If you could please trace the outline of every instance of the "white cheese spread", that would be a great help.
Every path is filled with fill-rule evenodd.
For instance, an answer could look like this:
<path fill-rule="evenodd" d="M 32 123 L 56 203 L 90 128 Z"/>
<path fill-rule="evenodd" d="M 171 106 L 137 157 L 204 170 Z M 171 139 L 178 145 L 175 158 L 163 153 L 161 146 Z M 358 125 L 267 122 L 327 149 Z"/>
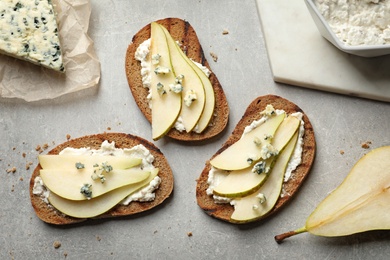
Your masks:
<path fill-rule="evenodd" d="M 6 1 L 0 1 L 0 52 L 10 56 L 25 60 L 59 71 L 64 71 L 64 67 L 62 57 L 56 19 L 51 0 L 8 0 Z"/>
<path fill-rule="evenodd" d="M 316 0 L 316 5 L 319 11 L 328 22 L 331 28 L 339 39 L 347 45 L 355 46 L 360 45 L 381 45 L 390 43 L 390 0 Z"/>
<path fill-rule="evenodd" d="M 149 107 L 152 109 L 150 100 L 151 101 L 152 96 L 150 87 L 151 81 L 151 61 L 147 59 L 150 49 L 151 39 L 147 39 L 139 45 L 135 53 L 135 59 L 140 61 L 141 67 L 141 71 L 140 71 L 142 79 L 143 86 L 149 90 L 149 95 L 148 93 L 147 99 L 149 102 Z M 205 66 L 195 61 L 191 60 L 196 66 L 202 70 L 204 74 L 208 77 L 211 75 L 211 71 Z M 177 122 L 175 123 L 173 127 L 180 132 L 185 130 L 184 124 L 182 122 L 182 118 L 179 118 Z M 173 85 L 174 90 L 178 90 L 178 86 Z M 197 132 L 197 127 L 192 131 Z"/>
<path fill-rule="evenodd" d="M 298 118 L 301 122 L 299 130 L 297 144 L 296 144 L 292 155 L 288 163 L 284 176 L 284 182 L 287 182 L 290 178 L 292 173 L 297 167 L 301 162 L 303 146 L 304 126 L 303 115 L 301 112 L 297 112 L 289 115 L 289 116 L 293 116 Z M 214 187 L 218 186 L 221 181 L 229 174 L 229 171 L 221 170 L 211 166 L 211 170 L 209 171 L 207 184 L 210 185 L 206 191 L 207 195 L 212 196 L 215 203 L 229 203 L 234 207 L 235 200 L 228 198 L 214 195 L 213 193 Z M 253 121 L 250 125 L 246 126 L 243 133 L 241 137 L 253 130 L 257 127 L 265 122 L 272 115 L 271 111 L 272 109 L 267 106 L 266 110 L 260 113 L 264 116 L 258 120 Z M 278 115 L 286 112 L 283 110 L 273 110 L 277 116 Z M 280 195 L 283 196 L 283 194 Z"/>
<path fill-rule="evenodd" d="M 137 166 L 144 170 L 150 170 L 154 169 L 153 163 L 154 157 L 146 147 L 141 144 L 130 148 L 118 149 L 120 148 L 115 148 L 115 142 L 104 141 L 101 145 L 100 149 L 80 148 L 66 148 L 59 153 L 61 155 L 65 154 L 70 155 L 81 155 L 100 156 L 104 155 L 117 156 L 127 156 L 137 158 L 142 158 L 142 162 L 141 165 Z M 154 191 L 160 186 L 161 180 L 159 176 L 156 176 L 149 184 L 149 185 L 125 198 L 120 204 L 127 205 L 132 201 L 150 201 L 154 200 L 155 196 Z M 34 180 L 33 194 L 41 196 L 44 201 L 48 204 L 48 199 L 50 192 L 46 188 L 41 178 L 38 175 Z"/>

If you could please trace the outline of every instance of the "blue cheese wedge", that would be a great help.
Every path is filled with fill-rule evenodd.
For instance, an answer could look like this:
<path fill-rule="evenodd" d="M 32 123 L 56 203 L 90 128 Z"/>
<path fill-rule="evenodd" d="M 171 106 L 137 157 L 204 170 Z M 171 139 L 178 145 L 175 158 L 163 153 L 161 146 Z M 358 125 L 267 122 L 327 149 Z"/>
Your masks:
<path fill-rule="evenodd" d="M 44 67 L 63 72 L 64 68 L 63 59 L 61 50 L 55 13 L 51 0 L 8 0 L 4 1 L 0 1 L 0 53 L 20 59 L 25 60 Z"/>

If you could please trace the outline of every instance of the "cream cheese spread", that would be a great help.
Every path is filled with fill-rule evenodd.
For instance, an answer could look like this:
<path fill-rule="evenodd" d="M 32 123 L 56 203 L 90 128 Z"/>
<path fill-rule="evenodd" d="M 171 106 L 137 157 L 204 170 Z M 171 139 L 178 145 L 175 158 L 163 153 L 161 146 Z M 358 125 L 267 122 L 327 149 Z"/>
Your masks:
<path fill-rule="evenodd" d="M 127 156 L 137 158 L 142 158 L 142 162 L 141 165 L 137 166 L 144 170 L 150 170 L 154 169 L 153 163 L 154 157 L 146 147 L 141 144 L 135 146 L 131 148 L 127 148 L 121 149 L 115 147 L 115 142 L 104 141 L 101 145 L 100 149 L 80 148 L 66 148 L 59 153 L 61 155 L 65 154 L 68 155 L 81 155 L 100 156 L 104 155 L 117 156 Z M 123 205 L 127 205 L 133 201 L 150 201 L 154 200 L 155 196 L 155 191 L 159 186 L 161 182 L 161 178 L 157 175 L 147 186 L 125 198 L 121 203 Z M 38 176 L 34 179 L 33 194 L 38 195 L 48 204 L 48 198 L 50 194 L 50 190 L 47 190 L 41 178 Z"/>
<path fill-rule="evenodd" d="M 152 109 L 150 100 L 151 101 L 152 96 L 150 87 L 151 81 L 151 69 L 152 61 L 147 59 L 150 49 L 151 39 L 149 38 L 140 44 L 137 49 L 135 53 L 135 59 L 140 61 L 141 67 L 141 71 L 140 71 L 142 79 L 143 86 L 149 90 L 147 98 L 149 102 L 149 107 Z M 195 61 L 191 60 L 196 66 L 202 70 L 204 74 L 208 77 L 211 75 L 211 71 L 205 66 Z M 185 128 L 181 116 L 175 123 L 173 127 L 177 130 L 181 132 L 185 130 Z M 193 131 L 197 133 L 197 127 L 195 127 Z"/>
<path fill-rule="evenodd" d="M 390 0 L 316 0 L 316 5 L 319 11 L 328 22 L 331 28 L 339 39 L 347 45 L 355 46 L 360 45 L 381 45 L 390 43 Z"/>
<path fill-rule="evenodd" d="M 287 182 L 290 178 L 292 173 L 297 167 L 301 163 L 303 146 L 304 126 L 303 115 L 301 112 L 297 112 L 289 115 L 289 116 L 293 116 L 298 118 L 301 123 L 299 128 L 298 139 L 297 143 L 295 147 L 292 155 L 288 163 L 284 176 L 284 182 Z M 235 204 L 235 200 L 229 198 L 218 196 L 213 194 L 214 187 L 218 186 L 221 182 L 230 172 L 225 170 L 218 169 L 212 166 L 208 175 L 208 188 L 206 191 L 207 195 L 212 196 L 215 203 L 230 203 L 233 207 Z M 262 112 L 263 116 L 258 120 L 254 120 L 250 125 L 246 126 L 243 133 L 241 137 L 253 130 L 257 127 L 265 122 L 271 116 L 272 110 L 277 115 L 281 114 L 286 112 L 283 110 L 275 110 L 271 107 L 266 106 L 268 107 Z M 283 197 L 283 191 L 281 195 Z"/>

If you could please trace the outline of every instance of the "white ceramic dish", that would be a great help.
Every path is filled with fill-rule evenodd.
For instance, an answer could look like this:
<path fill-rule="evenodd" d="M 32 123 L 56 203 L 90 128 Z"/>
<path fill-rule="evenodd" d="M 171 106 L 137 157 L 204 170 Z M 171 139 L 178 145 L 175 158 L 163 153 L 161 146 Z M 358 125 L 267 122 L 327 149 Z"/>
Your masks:
<path fill-rule="evenodd" d="M 390 54 L 390 45 L 373 45 L 349 46 L 344 44 L 334 33 L 327 22 L 318 10 L 315 4 L 315 0 L 305 0 L 305 3 L 321 35 L 329 41 L 335 46 L 339 49 L 344 52 L 363 57 L 373 57 L 386 55 Z"/>

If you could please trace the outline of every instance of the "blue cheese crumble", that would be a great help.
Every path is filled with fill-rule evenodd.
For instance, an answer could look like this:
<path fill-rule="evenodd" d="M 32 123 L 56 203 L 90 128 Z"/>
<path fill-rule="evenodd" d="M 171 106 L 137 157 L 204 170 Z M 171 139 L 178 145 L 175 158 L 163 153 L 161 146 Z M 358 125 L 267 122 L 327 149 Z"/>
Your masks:
<path fill-rule="evenodd" d="M 59 38 L 58 33 L 58 29 L 55 14 L 51 0 L 9 0 L 5 1 L 0 1 L 0 53 L 37 64 L 58 71 L 65 71 L 64 67 Z"/>

